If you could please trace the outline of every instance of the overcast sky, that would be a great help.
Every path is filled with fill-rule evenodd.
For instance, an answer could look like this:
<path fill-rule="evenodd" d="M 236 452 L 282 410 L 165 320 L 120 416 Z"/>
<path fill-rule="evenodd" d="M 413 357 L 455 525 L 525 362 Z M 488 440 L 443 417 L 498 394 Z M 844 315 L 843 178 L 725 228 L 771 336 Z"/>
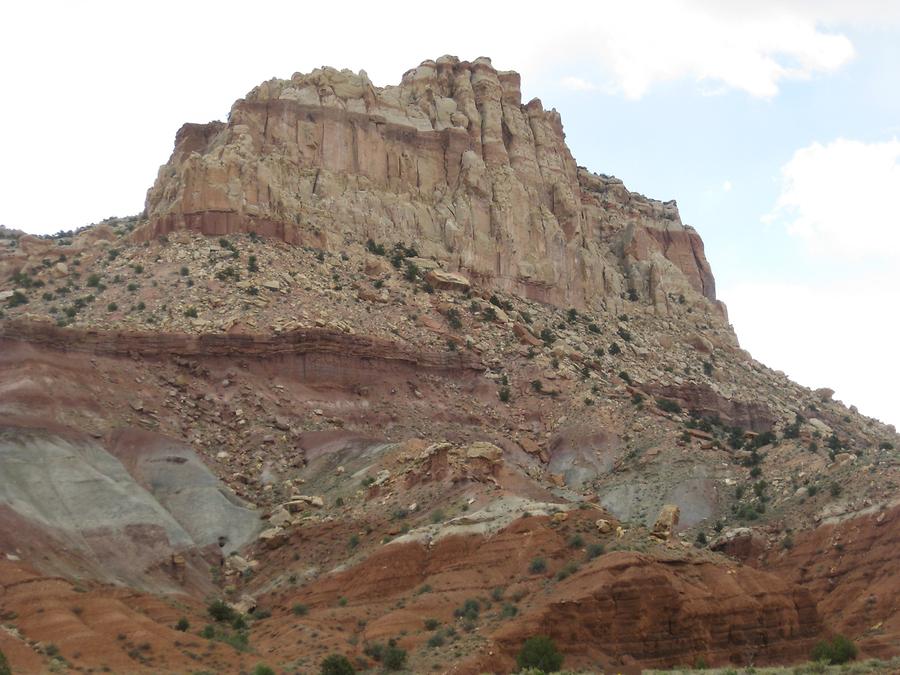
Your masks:
<path fill-rule="evenodd" d="M 630 188 L 657 199 L 677 198 L 684 221 L 698 228 L 740 341 L 755 357 L 810 387 L 832 386 L 841 400 L 885 421 L 900 424 L 900 361 L 896 354 L 900 278 L 900 1 L 736 1 L 694 0 L 484 3 L 468 6 L 413 3 L 189 2 L 69 2 L 9 2 L 0 25 L 1 126 L 4 136 L 0 178 L 0 223 L 32 232 L 52 232 L 142 210 L 145 193 L 172 149 L 175 132 L 182 123 L 224 119 L 232 102 L 261 81 L 324 65 L 366 70 L 376 85 L 397 84 L 404 70 L 448 52 L 467 59 L 491 55 L 496 67 L 522 73 L 524 98 L 538 97 L 561 112 L 570 146 L 578 162 L 594 171 L 618 175 Z"/>

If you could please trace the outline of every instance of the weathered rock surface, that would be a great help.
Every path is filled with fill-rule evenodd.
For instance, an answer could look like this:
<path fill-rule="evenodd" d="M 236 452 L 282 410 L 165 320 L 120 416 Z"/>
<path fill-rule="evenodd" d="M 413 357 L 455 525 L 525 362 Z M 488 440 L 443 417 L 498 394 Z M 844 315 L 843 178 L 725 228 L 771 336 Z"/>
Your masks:
<path fill-rule="evenodd" d="M 595 306 L 601 302 L 617 302 L 629 290 L 663 310 L 671 303 L 693 298 L 715 299 L 715 284 L 698 234 L 681 223 L 675 202 L 657 202 L 628 191 L 619 180 L 578 168 L 566 144 L 560 116 L 535 99 L 523 105 L 518 73 L 496 70 L 486 57 L 469 62 L 446 56 L 406 72 L 399 86 L 375 87 L 365 74 L 326 68 L 264 82 L 234 104 L 227 123 L 186 124 L 177 133 L 174 152 L 147 195 L 146 213 L 151 223 L 138 235 L 147 240 L 183 227 L 217 235 L 250 231 L 295 243 L 337 249 L 346 239 L 414 242 L 418 251 L 495 288 L 563 306 Z"/>

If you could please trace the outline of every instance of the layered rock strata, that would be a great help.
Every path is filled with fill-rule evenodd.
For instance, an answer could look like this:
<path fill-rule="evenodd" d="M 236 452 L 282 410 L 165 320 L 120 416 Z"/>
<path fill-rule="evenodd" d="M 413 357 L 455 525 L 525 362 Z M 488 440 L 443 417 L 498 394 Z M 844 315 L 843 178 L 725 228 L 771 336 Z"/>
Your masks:
<path fill-rule="evenodd" d="M 145 212 L 150 222 L 136 236 L 145 240 L 187 227 L 212 236 L 249 231 L 294 243 L 337 250 L 348 241 L 404 242 L 491 287 L 562 306 L 597 307 L 637 295 L 663 310 L 689 296 L 715 301 L 715 283 L 698 234 L 682 223 L 675 202 L 658 202 L 628 191 L 619 180 L 579 168 L 567 146 L 559 113 L 545 110 L 538 98 L 522 104 L 519 74 L 495 69 L 487 57 L 468 62 L 446 56 L 406 72 L 399 86 L 375 87 L 366 74 L 328 68 L 262 83 L 233 105 L 227 123 L 186 124 L 177 133 L 174 152 L 148 193 Z"/>

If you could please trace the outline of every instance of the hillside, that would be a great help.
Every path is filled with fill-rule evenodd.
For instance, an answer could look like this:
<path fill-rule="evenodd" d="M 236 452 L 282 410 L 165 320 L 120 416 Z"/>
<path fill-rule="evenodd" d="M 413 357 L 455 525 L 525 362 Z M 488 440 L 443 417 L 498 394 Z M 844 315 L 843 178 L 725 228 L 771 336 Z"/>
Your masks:
<path fill-rule="evenodd" d="M 363 73 L 323 69 L 263 83 L 234 104 L 227 121 L 184 125 L 140 215 L 46 238 L 0 231 L 0 599 L 0 648 L 18 672 L 71 668 L 133 672 L 240 671 L 263 661 L 283 672 L 317 672 L 322 657 L 337 652 L 375 670 L 390 640 L 405 651 L 412 672 L 509 672 L 525 638 L 546 633 L 560 646 L 567 667 L 587 670 L 779 664 L 807 661 L 814 643 L 837 632 L 850 636 L 866 657 L 891 658 L 900 652 L 900 574 L 893 551 L 900 532 L 900 440 L 894 429 L 764 366 L 739 347 L 697 232 L 681 222 L 676 205 L 633 194 L 618 180 L 577 166 L 566 145 L 560 116 L 536 100 L 522 104 L 517 73 L 497 71 L 483 58 L 468 62 L 445 56 L 405 73 L 399 86 L 376 88 Z M 247 617 L 232 625 L 206 616 L 206 602 L 221 596 Z"/>

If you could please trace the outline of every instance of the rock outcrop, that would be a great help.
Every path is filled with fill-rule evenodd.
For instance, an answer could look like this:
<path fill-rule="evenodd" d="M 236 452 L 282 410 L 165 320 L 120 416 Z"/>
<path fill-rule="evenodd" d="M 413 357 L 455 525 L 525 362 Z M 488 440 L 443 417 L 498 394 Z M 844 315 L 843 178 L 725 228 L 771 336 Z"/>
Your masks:
<path fill-rule="evenodd" d="M 681 223 L 676 203 L 650 200 L 627 190 L 619 179 L 593 174 L 577 166 L 566 144 L 560 115 L 534 99 L 523 105 L 518 73 L 496 70 L 486 57 L 467 62 L 447 55 L 406 72 L 399 86 L 375 87 L 366 74 L 328 68 L 262 83 L 233 105 L 227 123 L 186 124 L 177 133 L 174 152 L 148 193 L 145 211 L 150 223 L 136 234 L 145 241 L 186 227 L 212 236 L 249 231 L 294 243 L 337 250 L 347 241 L 413 242 L 422 256 L 443 261 L 448 267 L 493 288 L 566 307 L 614 306 L 625 297 L 641 297 L 663 311 L 672 303 L 715 299 L 715 283 L 698 234 Z"/>

